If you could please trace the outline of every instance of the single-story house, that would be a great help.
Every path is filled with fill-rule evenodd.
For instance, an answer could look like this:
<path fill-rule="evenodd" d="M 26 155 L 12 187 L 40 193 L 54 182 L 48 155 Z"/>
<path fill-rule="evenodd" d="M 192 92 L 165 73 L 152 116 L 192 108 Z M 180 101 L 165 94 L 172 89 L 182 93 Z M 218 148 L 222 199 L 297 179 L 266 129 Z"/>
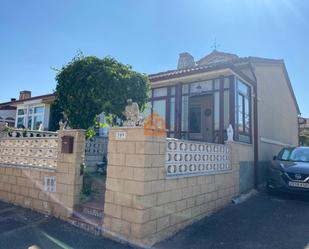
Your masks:
<path fill-rule="evenodd" d="M 14 126 L 17 128 L 25 128 L 33 130 L 38 130 L 42 123 L 44 130 L 49 130 L 50 112 L 51 105 L 55 99 L 55 94 L 48 94 L 39 96 L 31 97 L 31 91 L 21 91 L 18 99 L 11 99 L 11 101 L 3 103 L 0 103 L 0 117 L 2 113 L 2 108 L 6 109 L 11 107 L 11 117 L 14 118 Z"/>
<path fill-rule="evenodd" d="M 208 55 L 197 61 L 188 53 L 180 53 L 177 69 L 167 71 L 149 75 L 151 86 L 151 100 L 145 114 L 155 111 L 165 120 L 168 136 L 180 139 L 186 139 L 212 143 L 224 143 L 227 139 L 227 129 L 230 123 L 234 130 L 234 141 L 239 144 L 243 156 L 240 166 L 240 179 L 241 191 L 245 191 L 265 179 L 265 169 L 272 157 L 284 146 L 293 146 L 298 145 L 298 119 L 300 112 L 286 68 L 283 60 L 252 57 L 240 57 L 234 54 L 225 53 L 214 50 Z M 15 126 L 19 128 L 27 128 L 37 130 L 42 122 L 45 131 L 49 129 L 50 113 L 50 107 L 55 98 L 54 94 L 32 97 L 30 91 L 22 91 L 18 100 L 13 100 L 0 104 L 0 109 L 9 106 L 16 109 Z M 102 135 L 106 135 L 107 128 L 97 131 Z M 100 121 L 104 123 L 104 115 L 100 115 Z"/>
<path fill-rule="evenodd" d="M 187 139 L 213 143 L 224 143 L 227 138 L 226 130 L 230 123 L 234 130 L 234 141 L 242 146 L 243 156 L 240 171 L 241 190 L 245 191 L 251 187 L 253 183 L 257 184 L 264 179 L 266 166 L 275 154 L 284 146 L 298 145 L 298 118 L 300 112 L 287 71 L 283 60 L 252 57 L 246 57 L 242 58 L 234 54 L 215 51 L 197 61 L 188 53 L 180 53 L 177 69 L 149 75 L 152 90 L 150 106 L 156 112 L 165 119 L 169 136 L 181 139 Z"/>

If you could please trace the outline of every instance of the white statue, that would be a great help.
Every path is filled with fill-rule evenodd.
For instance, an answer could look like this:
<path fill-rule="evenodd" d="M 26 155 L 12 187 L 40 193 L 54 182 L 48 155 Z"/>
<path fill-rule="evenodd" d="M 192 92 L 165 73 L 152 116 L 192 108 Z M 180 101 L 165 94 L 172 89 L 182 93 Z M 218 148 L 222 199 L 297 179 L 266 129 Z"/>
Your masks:
<path fill-rule="evenodd" d="M 40 131 L 44 131 L 44 128 L 42 122 L 39 126 L 38 130 Z"/>
<path fill-rule="evenodd" d="M 126 119 L 125 123 L 124 121 L 124 126 L 135 127 L 135 126 L 139 126 L 141 125 L 143 120 L 142 119 L 140 116 L 139 107 L 137 103 L 132 101 L 132 99 L 128 99 L 127 101 L 128 105 L 125 107 L 125 111 L 122 113 L 125 115 Z"/>
<path fill-rule="evenodd" d="M 65 112 L 62 112 L 63 117 L 64 118 L 60 120 L 59 123 L 59 130 L 71 129 L 68 123 L 69 123 L 68 117 L 67 116 Z"/>
<path fill-rule="evenodd" d="M 227 129 L 227 141 L 233 141 L 234 133 L 234 132 L 233 128 L 231 124 L 230 123 Z"/>

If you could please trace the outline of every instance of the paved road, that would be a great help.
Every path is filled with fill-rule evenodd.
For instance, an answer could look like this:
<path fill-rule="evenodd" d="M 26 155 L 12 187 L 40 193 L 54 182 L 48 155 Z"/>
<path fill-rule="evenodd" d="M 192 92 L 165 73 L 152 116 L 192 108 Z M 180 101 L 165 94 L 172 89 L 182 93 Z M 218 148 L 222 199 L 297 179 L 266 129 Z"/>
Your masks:
<path fill-rule="evenodd" d="M 171 239 L 155 245 L 157 249 L 169 248 L 204 249 L 302 249 L 309 249 L 309 201 L 305 198 L 293 198 L 286 195 L 274 196 L 270 196 L 265 193 L 260 193 L 241 204 L 230 206 L 210 217 L 199 222 L 179 233 Z"/>
<path fill-rule="evenodd" d="M 157 249 L 164 249 L 168 248 L 177 249 L 270 249 L 309 249 L 309 201 L 303 198 L 292 198 L 285 196 L 271 197 L 264 193 L 260 193 L 242 204 L 236 205 L 232 205 L 216 214 L 197 223 L 180 232 L 173 237 L 154 246 Z M 42 249 L 58 248 L 105 249 L 125 249 L 130 247 L 102 238 L 93 236 L 82 231 L 64 222 L 46 217 L 43 215 L 21 208 L 0 202 L 0 249 L 25 249 L 31 246 L 35 245 Z"/>

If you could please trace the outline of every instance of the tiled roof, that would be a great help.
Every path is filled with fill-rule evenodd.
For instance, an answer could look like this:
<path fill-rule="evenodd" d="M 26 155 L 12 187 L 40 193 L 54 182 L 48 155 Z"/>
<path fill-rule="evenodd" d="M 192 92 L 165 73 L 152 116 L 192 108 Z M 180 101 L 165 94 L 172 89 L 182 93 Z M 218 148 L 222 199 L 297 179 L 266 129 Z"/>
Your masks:
<path fill-rule="evenodd" d="M 171 70 L 154 74 L 150 74 L 149 77 L 150 81 L 153 82 L 157 81 L 171 78 L 175 78 L 193 74 L 222 69 L 224 68 L 228 68 L 232 67 L 234 63 L 243 61 L 247 61 L 247 58 L 239 58 L 233 60 L 220 62 L 208 64 L 209 65 L 204 65 L 192 67 L 191 68 Z"/>
<path fill-rule="evenodd" d="M 47 99 L 51 98 L 51 99 L 55 97 L 55 94 L 51 93 L 53 94 L 49 94 L 37 96 L 26 99 L 13 101 L 8 102 L 0 103 L 0 107 L 11 105 L 13 105 L 27 101 L 29 101 L 39 99 Z"/>

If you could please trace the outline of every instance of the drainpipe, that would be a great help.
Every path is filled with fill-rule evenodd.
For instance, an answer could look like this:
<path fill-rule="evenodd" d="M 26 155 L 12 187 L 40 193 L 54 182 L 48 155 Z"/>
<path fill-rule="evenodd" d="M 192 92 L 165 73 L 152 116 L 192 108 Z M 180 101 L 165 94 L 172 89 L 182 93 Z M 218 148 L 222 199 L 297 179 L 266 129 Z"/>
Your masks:
<path fill-rule="evenodd" d="M 254 88 L 254 187 L 257 188 L 258 188 L 259 175 L 259 158 L 258 154 L 259 150 L 258 145 L 259 145 L 258 138 L 259 138 L 258 133 L 258 101 L 257 82 L 257 78 L 255 72 L 255 68 L 251 60 L 251 58 L 249 58 L 249 66 L 251 71 L 254 78 L 255 84 L 253 90 Z"/>
<path fill-rule="evenodd" d="M 255 92 L 254 101 L 254 184 L 255 188 L 258 188 L 259 172 L 258 167 L 259 169 L 258 158 L 259 160 L 258 153 L 258 114 L 258 110 L 257 91 L 257 85 L 255 85 L 254 88 L 254 94 Z"/>

